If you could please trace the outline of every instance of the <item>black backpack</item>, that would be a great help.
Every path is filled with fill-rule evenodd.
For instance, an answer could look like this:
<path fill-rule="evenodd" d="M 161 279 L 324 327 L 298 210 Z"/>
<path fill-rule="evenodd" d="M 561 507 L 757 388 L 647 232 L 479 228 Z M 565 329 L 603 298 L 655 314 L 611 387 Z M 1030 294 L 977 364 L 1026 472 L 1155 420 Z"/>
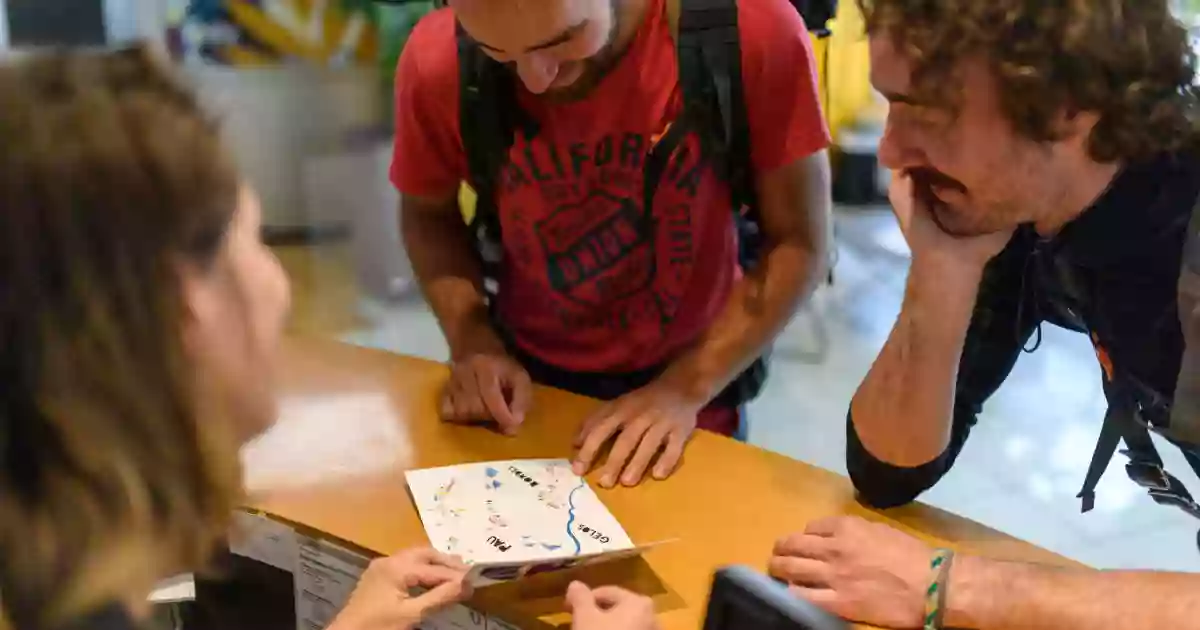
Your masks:
<path fill-rule="evenodd" d="M 1082 512 L 1094 509 L 1096 487 L 1123 441 L 1127 476 L 1144 489 L 1157 504 L 1180 508 L 1200 520 L 1200 505 L 1177 477 L 1166 470 L 1151 436 L 1155 432 L 1181 451 L 1187 464 L 1200 477 L 1200 201 L 1198 197 L 1191 212 L 1176 290 L 1179 311 L 1172 313 L 1163 313 L 1144 324 L 1153 327 L 1180 324 L 1183 337 L 1181 363 L 1173 396 L 1156 390 L 1119 366 L 1105 366 L 1104 392 L 1109 403 L 1082 488 L 1077 497 L 1082 500 Z M 1112 296 L 1105 296 L 1105 289 L 1068 262 L 1060 262 L 1052 271 L 1066 288 L 1068 297 L 1052 296 L 1058 312 L 1114 301 Z M 1122 330 L 1099 310 L 1091 329 L 1103 337 L 1116 338 L 1130 331 Z M 1066 327 L 1089 333 L 1086 325 L 1061 322 Z"/>
<path fill-rule="evenodd" d="M 677 52 L 680 87 L 684 104 L 681 114 L 644 161 L 643 218 L 652 226 L 652 199 L 674 150 L 689 133 L 698 134 L 703 156 L 729 185 L 740 238 L 739 258 L 744 268 L 751 269 L 757 263 L 761 247 L 753 174 L 750 164 L 749 128 L 743 96 L 737 0 L 666 0 Z M 500 290 L 499 271 L 504 259 L 495 190 L 517 132 L 531 139 L 538 133 L 536 122 L 522 112 L 517 102 L 514 72 L 485 54 L 458 26 L 458 58 L 460 78 L 460 129 L 468 166 L 468 183 L 478 195 L 470 231 L 483 271 L 485 291 L 491 304 Z M 602 399 L 610 399 L 650 382 L 661 370 L 657 368 L 633 374 L 597 376 L 592 374 L 586 383 L 555 383 L 553 366 L 539 365 L 535 357 L 520 357 L 536 380 Z M 766 378 L 766 359 L 760 358 L 717 398 L 719 404 L 735 407 L 757 396 Z M 812 31 L 821 35 L 836 8 L 837 0 L 791 0 Z M 492 323 L 513 349 L 501 322 L 493 314 Z"/>

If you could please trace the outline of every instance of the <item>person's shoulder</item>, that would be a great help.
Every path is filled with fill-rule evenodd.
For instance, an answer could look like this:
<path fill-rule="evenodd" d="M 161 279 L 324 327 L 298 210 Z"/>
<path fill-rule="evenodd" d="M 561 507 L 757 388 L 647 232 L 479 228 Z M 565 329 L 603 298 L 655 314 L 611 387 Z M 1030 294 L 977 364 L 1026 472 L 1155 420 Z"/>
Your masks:
<path fill-rule="evenodd" d="M 815 66 L 812 42 L 803 18 L 791 0 L 736 0 L 738 8 L 738 23 L 742 65 L 750 76 L 799 76 L 807 71 L 812 71 Z"/>
<path fill-rule="evenodd" d="M 1175 223 L 1172 217 L 1185 214 L 1190 216 L 1198 206 L 1198 196 L 1200 196 L 1200 150 L 1190 147 L 1173 151 L 1165 152 L 1139 164 L 1133 165 L 1128 169 L 1143 185 L 1139 188 L 1158 202 L 1151 204 L 1150 218 L 1155 218 L 1168 223 Z M 1148 200 L 1139 200 L 1143 205 Z"/>
<path fill-rule="evenodd" d="M 447 7 L 434 11 L 422 17 L 414 27 L 405 45 L 401 66 L 401 80 L 418 80 L 424 89 L 430 83 L 446 89 L 457 90 L 458 68 L 458 59 L 456 21 L 453 11 Z"/>
<path fill-rule="evenodd" d="M 800 37 L 808 37 L 808 30 L 800 13 L 792 0 L 736 0 L 738 8 L 738 18 L 742 44 L 744 48 L 769 48 L 779 40 L 794 40 Z"/>

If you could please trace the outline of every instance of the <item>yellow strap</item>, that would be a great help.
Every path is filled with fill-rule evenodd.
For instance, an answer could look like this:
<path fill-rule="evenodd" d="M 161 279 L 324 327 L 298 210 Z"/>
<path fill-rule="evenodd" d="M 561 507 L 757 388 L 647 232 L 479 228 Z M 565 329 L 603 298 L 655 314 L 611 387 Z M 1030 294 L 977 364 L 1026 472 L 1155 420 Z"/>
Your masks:
<path fill-rule="evenodd" d="M 683 0 L 666 0 L 666 9 L 670 32 L 673 39 L 675 39 L 679 31 L 679 22 L 681 10 L 681 4 Z"/>

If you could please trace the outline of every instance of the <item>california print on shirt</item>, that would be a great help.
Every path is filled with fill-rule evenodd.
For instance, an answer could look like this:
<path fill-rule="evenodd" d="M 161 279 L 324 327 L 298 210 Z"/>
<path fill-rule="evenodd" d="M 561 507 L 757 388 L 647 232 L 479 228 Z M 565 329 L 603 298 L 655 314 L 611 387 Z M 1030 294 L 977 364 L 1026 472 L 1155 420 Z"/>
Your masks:
<path fill-rule="evenodd" d="M 673 153 L 657 189 L 652 216 L 643 210 L 643 166 L 651 144 L 643 133 L 604 134 L 593 146 L 581 142 L 559 145 L 538 140 L 517 143 L 503 172 L 500 203 L 506 245 L 525 279 L 538 273 L 547 293 L 554 296 L 554 306 L 563 327 L 604 327 L 620 332 L 652 327 L 658 335 L 673 321 L 696 262 L 693 206 L 708 165 L 699 159 L 698 143 L 691 136 Z"/>

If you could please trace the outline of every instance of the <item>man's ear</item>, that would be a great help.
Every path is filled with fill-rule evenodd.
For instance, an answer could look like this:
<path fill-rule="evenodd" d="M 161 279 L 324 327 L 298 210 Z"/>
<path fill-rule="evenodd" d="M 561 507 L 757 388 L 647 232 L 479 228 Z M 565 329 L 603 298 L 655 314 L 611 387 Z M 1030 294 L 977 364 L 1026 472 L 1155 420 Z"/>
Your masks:
<path fill-rule="evenodd" d="M 1099 121 L 1100 115 L 1095 111 L 1067 108 L 1060 114 L 1055 126 L 1057 137 L 1072 144 L 1085 145 L 1093 130 Z"/>

